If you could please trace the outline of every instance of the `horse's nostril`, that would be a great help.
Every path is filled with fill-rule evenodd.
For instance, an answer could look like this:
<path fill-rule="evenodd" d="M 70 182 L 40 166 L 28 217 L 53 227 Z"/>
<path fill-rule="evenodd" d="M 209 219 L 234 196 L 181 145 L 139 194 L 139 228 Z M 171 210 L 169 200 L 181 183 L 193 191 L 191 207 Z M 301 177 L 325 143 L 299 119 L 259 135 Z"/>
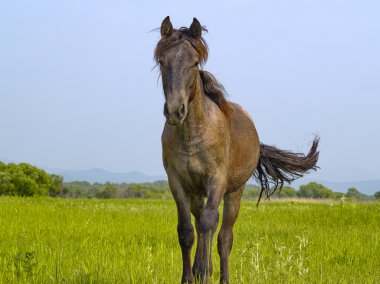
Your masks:
<path fill-rule="evenodd" d="M 164 105 L 164 112 L 163 112 L 165 117 L 167 117 L 169 114 L 168 109 L 168 105 L 166 102 Z"/>
<path fill-rule="evenodd" d="M 180 118 L 183 118 L 185 114 L 185 106 L 186 105 L 182 104 L 181 105 L 178 109 L 178 113 Z"/>

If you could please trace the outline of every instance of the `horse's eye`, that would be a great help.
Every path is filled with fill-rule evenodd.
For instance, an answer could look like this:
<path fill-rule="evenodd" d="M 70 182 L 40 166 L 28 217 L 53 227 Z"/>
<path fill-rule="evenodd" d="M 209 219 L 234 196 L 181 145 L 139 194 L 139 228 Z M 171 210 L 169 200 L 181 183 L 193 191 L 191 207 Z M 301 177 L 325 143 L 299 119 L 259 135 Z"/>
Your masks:
<path fill-rule="evenodd" d="M 195 61 L 194 67 L 197 67 L 199 65 L 199 61 L 197 61 L 196 63 Z"/>
<path fill-rule="evenodd" d="M 159 60 L 158 62 L 161 67 L 163 64 L 162 60 Z"/>

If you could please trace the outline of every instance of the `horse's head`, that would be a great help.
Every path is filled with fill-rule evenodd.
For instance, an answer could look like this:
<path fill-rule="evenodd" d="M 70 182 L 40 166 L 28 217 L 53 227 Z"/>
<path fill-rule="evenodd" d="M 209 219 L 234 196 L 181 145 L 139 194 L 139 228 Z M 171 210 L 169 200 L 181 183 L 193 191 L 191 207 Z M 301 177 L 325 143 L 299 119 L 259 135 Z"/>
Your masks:
<path fill-rule="evenodd" d="M 160 68 L 162 79 L 165 98 L 164 112 L 167 122 L 172 125 L 180 125 L 185 119 L 188 112 L 188 104 L 193 99 L 195 83 L 199 77 L 199 65 L 207 59 L 207 46 L 205 42 L 201 37 L 203 28 L 197 19 L 194 18 L 190 28 L 173 29 L 168 15 L 163 21 L 161 27 L 161 38 L 156 47 L 154 56 Z"/>

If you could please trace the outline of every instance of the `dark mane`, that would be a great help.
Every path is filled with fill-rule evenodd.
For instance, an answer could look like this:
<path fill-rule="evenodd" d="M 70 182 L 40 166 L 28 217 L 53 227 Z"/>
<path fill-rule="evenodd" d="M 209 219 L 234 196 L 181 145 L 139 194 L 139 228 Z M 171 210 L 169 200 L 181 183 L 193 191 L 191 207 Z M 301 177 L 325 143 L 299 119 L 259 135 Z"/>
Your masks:
<path fill-rule="evenodd" d="M 232 109 L 229 103 L 225 98 L 226 92 L 222 84 L 218 82 L 214 76 L 210 73 L 206 71 L 201 70 L 199 71 L 203 86 L 204 92 L 206 96 L 210 98 L 221 110 L 228 118 L 232 112 Z"/>
<path fill-rule="evenodd" d="M 154 51 L 154 60 L 158 63 L 160 58 L 162 54 L 170 48 L 183 42 L 186 41 L 190 42 L 193 47 L 197 51 L 199 58 L 201 64 L 207 61 L 208 55 L 208 47 L 206 42 L 202 37 L 198 38 L 194 38 L 191 34 L 190 29 L 185 27 L 178 29 L 174 29 L 172 34 L 167 37 L 162 37 L 158 43 Z M 202 30 L 207 32 L 207 28 L 203 27 L 202 26 Z"/>

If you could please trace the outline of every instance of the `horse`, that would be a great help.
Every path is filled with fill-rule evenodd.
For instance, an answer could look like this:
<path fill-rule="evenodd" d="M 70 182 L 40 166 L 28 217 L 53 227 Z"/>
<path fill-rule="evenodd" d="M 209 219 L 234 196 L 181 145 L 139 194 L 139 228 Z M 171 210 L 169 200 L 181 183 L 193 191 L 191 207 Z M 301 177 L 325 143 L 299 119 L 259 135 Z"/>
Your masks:
<path fill-rule="evenodd" d="M 178 217 L 177 233 L 182 255 L 182 274 L 181 283 L 208 283 L 213 270 L 211 255 L 212 240 L 219 221 L 218 208 L 223 198 L 223 209 L 222 224 L 217 239 L 217 247 L 220 258 L 220 283 L 229 283 L 228 261 L 233 241 L 233 227 L 239 213 L 241 198 L 246 183 L 252 176 L 262 185 L 258 203 L 264 193 L 269 197 L 286 182 L 290 182 L 317 168 L 319 138 L 315 136 L 309 154 L 294 153 L 261 143 L 253 122 L 250 116 L 241 106 L 226 99 L 226 91 L 213 75 L 202 68 L 208 57 L 208 47 L 201 33 L 207 31 L 195 17 L 190 27 L 174 28 L 168 15 L 162 22 L 160 29 L 161 36 L 154 51 L 154 59 L 160 70 L 165 100 L 163 113 L 166 119 L 162 135 L 162 152 L 163 164 L 168 177 L 168 183 L 176 205 Z M 194 216 L 197 235 L 197 245 L 194 262 L 191 267 L 191 252 L 195 237 L 190 215 Z"/>

